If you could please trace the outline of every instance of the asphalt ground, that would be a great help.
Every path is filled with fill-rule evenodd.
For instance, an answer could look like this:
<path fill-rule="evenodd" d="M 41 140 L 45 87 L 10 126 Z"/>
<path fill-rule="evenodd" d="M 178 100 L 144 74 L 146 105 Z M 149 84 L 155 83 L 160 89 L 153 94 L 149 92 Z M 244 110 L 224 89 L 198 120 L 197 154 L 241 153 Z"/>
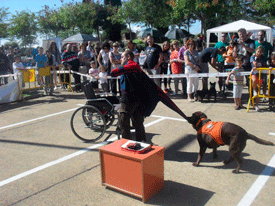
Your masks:
<path fill-rule="evenodd" d="M 275 205 L 275 195 L 274 191 L 275 179 L 275 147 L 260 145 L 251 140 L 247 140 L 247 145 L 242 154 L 244 161 L 240 174 L 233 174 L 232 170 L 236 168 L 236 161 L 224 166 L 222 161 L 229 156 L 228 146 L 218 147 L 218 159 L 212 160 L 212 152 L 209 148 L 199 167 L 193 167 L 192 163 L 196 161 L 199 149 L 195 130 L 176 113 L 160 102 L 152 115 L 145 120 L 147 139 L 154 144 L 165 147 L 164 176 L 165 184 L 164 189 L 145 203 L 136 198 L 107 188 L 101 185 L 101 177 L 99 153 L 99 148 L 109 142 L 86 143 L 76 138 L 70 128 L 70 119 L 74 110 L 86 102 L 83 94 L 57 90 L 52 97 L 42 96 L 22 102 L 0 105 L 0 193 L 0 205 L 113 205 L 239 205 Z M 203 111 L 211 119 L 215 121 L 228 121 L 239 125 L 251 133 L 261 138 L 275 142 L 275 113 L 265 110 L 259 113 L 252 109 L 247 113 L 245 109 L 235 110 L 231 92 L 227 99 L 218 98 L 216 103 L 212 100 L 207 103 L 195 102 L 191 103 L 179 96 L 171 98 L 185 114 L 189 116 L 196 111 Z M 267 109 L 267 104 L 261 103 L 260 108 Z M 244 100 L 248 96 L 246 87 L 244 91 Z M 115 134 L 110 139 L 115 142 Z M 211 81 L 218 81 L 214 77 Z M 114 126 L 109 129 L 114 131 Z"/>

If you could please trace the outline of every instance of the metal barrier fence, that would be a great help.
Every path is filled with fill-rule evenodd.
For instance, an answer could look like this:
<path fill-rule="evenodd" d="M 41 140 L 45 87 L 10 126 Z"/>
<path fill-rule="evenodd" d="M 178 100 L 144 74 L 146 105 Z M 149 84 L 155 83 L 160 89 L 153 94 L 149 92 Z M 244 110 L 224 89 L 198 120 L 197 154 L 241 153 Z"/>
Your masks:
<path fill-rule="evenodd" d="M 91 77 L 87 74 L 79 73 L 66 68 L 62 65 L 54 67 L 38 68 L 33 67 L 27 67 L 27 69 L 22 72 L 22 86 L 18 83 L 21 96 L 23 91 L 33 89 L 43 88 L 44 86 L 55 86 L 60 85 L 67 86 L 68 91 L 73 91 L 71 83 L 72 78 L 70 74 L 76 74 L 88 79 Z M 168 75 L 164 74 L 152 75 L 147 75 L 151 78 L 173 78 L 171 79 L 177 78 L 200 77 L 227 77 L 229 72 L 221 72 L 223 73 L 217 72 L 219 73 L 208 73 L 186 74 L 172 74 Z M 268 95 L 263 95 L 259 94 L 260 90 L 259 88 L 257 96 L 252 96 L 251 76 L 251 72 L 241 72 L 241 75 L 244 76 L 250 75 L 250 85 L 249 89 L 250 95 L 248 105 L 252 104 L 254 109 L 254 99 L 258 97 L 275 98 L 275 97 L 270 95 L 270 83 L 271 73 L 275 75 L 275 69 L 270 70 L 269 68 L 258 68 L 259 72 L 259 78 L 263 72 L 269 74 L 268 91 Z M 38 79 L 39 76 L 44 79 L 50 76 L 50 80 L 47 85 L 45 85 L 45 82 L 39 84 Z M 14 78 L 16 75 L 7 74 L 9 75 L 0 75 L 0 77 L 10 77 Z M 112 77 L 108 76 L 108 79 L 118 79 L 121 77 Z M 249 105 L 246 110 L 249 111 Z M 20 77 L 16 79 L 20 80 Z"/>
<path fill-rule="evenodd" d="M 258 92 L 257 90 L 257 95 L 253 95 L 252 78 L 252 72 L 249 77 L 250 78 L 249 91 L 249 99 L 247 108 L 247 112 L 249 112 L 251 102 L 253 107 L 254 108 L 255 108 L 255 104 L 254 102 L 255 98 L 261 98 L 259 97 L 266 98 L 275 98 L 275 96 L 270 95 L 271 89 L 275 89 L 275 88 L 271 88 L 271 86 L 273 83 L 271 81 L 271 74 L 274 74 L 275 72 L 275 68 L 269 69 L 271 68 L 259 68 L 255 69 L 258 70 L 259 74 L 259 82 L 257 86 Z M 267 84 L 268 94 L 266 95 L 260 94 L 262 84 L 261 82 L 262 78 L 262 73 L 268 73 L 268 86 Z"/>
<path fill-rule="evenodd" d="M 31 89 L 42 88 L 45 86 L 56 86 L 59 84 L 63 85 L 67 85 L 68 89 L 69 90 L 73 91 L 71 85 L 71 81 L 70 70 L 65 68 L 63 65 L 59 65 L 61 66 L 49 67 L 41 68 L 27 67 L 26 70 L 23 70 L 23 90 L 27 90 Z M 46 83 L 46 79 L 47 77 L 47 81 Z"/>

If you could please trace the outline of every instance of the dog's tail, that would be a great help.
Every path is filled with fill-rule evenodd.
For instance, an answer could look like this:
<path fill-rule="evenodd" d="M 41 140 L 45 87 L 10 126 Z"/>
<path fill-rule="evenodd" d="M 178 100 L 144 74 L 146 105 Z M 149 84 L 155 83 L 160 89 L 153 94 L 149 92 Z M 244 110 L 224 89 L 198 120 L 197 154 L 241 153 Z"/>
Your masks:
<path fill-rule="evenodd" d="M 275 146 L 274 145 L 274 143 L 273 142 L 264 140 L 257 137 L 253 135 L 248 133 L 248 139 L 254 140 L 256 142 L 260 144 L 267 145 Z"/>

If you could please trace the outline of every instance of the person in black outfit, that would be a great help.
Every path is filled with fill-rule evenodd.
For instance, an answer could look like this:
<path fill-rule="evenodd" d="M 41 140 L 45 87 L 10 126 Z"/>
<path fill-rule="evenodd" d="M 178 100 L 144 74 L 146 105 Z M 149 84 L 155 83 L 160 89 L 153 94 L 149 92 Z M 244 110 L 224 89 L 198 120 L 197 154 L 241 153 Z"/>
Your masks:
<path fill-rule="evenodd" d="M 163 59 L 163 55 L 162 50 L 160 46 L 154 43 L 154 38 L 149 34 L 147 37 L 147 41 L 148 45 L 146 48 L 146 53 L 147 57 L 146 62 L 144 66 L 147 70 L 150 75 L 156 75 L 160 74 L 161 70 L 160 64 L 161 65 Z M 160 87 L 161 87 L 161 79 L 159 78 L 154 78 L 154 82 Z"/>
<path fill-rule="evenodd" d="M 225 46 L 218 49 L 213 47 L 210 47 L 205 49 L 200 53 L 201 68 L 201 72 L 204 73 L 209 73 L 209 70 L 208 63 L 215 69 L 220 72 L 222 72 L 223 67 L 222 69 L 217 62 L 217 55 L 219 54 L 221 55 L 226 52 Z M 203 77 L 202 80 L 203 86 L 203 90 L 207 90 L 208 88 L 208 77 Z M 221 79 L 219 79 L 219 85 L 221 91 L 222 85 L 223 83 Z"/>
<path fill-rule="evenodd" d="M 250 60 L 251 57 L 255 50 L 255 41 L 249 38 L 251 37 L 247 34 L 247 33 L 246 29 L 242 28 L 238 30 L 238 33 L 239 39 L 237 39 L 238 46 L 237 47 L 237 51 L 235 51 L 233 52 L 233 56 L 237 57 L 238 56 L 242 56 L 243 58 L 243 65 L 244 71 L 251 71 L 252 67 Z M 246 83 L 247 87 L 249 84 L 249 80 L 247 75 L 246 77 Z"/>
<path fill-rule="evenodd" d="M 12 72 L 10 71 L 12 70 L 10 66 L 10 63 L 8 57 L 7 57 L 2 49 L 0 49 L 0 75 L 5 75 Z M 4 84 L 8 84 L 8 77 L 3 77 L 4 81 Z M 2 77 L 0 77 L 0 83 L 1 85 L 1 81 Z"/>
<path fill-rule="evenodd" d="M 72 52 L 72 47 L 69 43 L 67 46 L 67 50 L 62 55 L 62 62 L 65 66 L 70 68 L 73 71 L 79 72 L 80 61 L 79 60 L 77 55 L 73 50 Z M 80 75 L 74 73 L 73 76 L 75 80 L 75 85 L 79 84 L 81 80 L 80 79 Z"/>
<path fill-rule="evenodd" d="M 138 92 L 133 89 L 138 85 L 133 85 L 137 82 L 135 80 L 139 78 L 142 79 L 141 75 L 143 72 L 140 67 L 137 63 L 133 61 L 135 55 L 130 51 L 128 50 L 122 54 L 121 61 L 122 66 L 115 69 L 111 71 L 111 76 L 113 77 L 121 75 L 120 83 L 121 87 L 121 97 L 120 101 L 121 105 L 120 114 L 120 121 L 122 136 L 122 138 L 131 139 L 130 126 L 130 118 L 136 131 L 136 141 L 146 141 L 145 129 L 143 124 L 145 116 L 144 115 L 144 109 L 140 100 L 139 101 Z"/>

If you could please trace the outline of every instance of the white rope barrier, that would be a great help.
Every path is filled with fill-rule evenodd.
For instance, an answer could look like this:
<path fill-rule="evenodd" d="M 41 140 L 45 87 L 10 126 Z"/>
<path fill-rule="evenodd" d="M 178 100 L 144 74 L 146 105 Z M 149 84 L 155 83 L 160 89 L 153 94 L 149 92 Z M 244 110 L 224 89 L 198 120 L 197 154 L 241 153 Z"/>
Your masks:
<path fill-rule="evenodd" d="M 149 75 L 148 76 L 153 79 L 156 78 L 179 78 L 198 77 L 227 77 L 229 72 L 220 72 L 216 73 L 205 73 L 187 74 L 172 74 L 166 75 L 168 74 Z M 84 74 L 79 72 L 73 71 L 64 70 L 62 71 L 56 71 L 59 74 L 77 74 L 84 77 L 91 78 L 93 78 L 87 74 Z M 251 74 L 251 72 L 241 72 L 240 75 L 243 76 L 247 76 Z M 16 74 L 9 74 L 5 75 L 0 75 L 0 77 L 7 77 L 16 76 Z M 112 77 L 108 76 L 108 79 L 120 79 L 120 77 Z M 261 73 L 269 74 L 268 73 L 270 72 L 267 70 L 262 70 Z M 275 70 L 272 70 L 271 73 L 274 74 L 275 74 Z M 52 75 L 54 72 L 54 71 L 51 71 Z"/>

